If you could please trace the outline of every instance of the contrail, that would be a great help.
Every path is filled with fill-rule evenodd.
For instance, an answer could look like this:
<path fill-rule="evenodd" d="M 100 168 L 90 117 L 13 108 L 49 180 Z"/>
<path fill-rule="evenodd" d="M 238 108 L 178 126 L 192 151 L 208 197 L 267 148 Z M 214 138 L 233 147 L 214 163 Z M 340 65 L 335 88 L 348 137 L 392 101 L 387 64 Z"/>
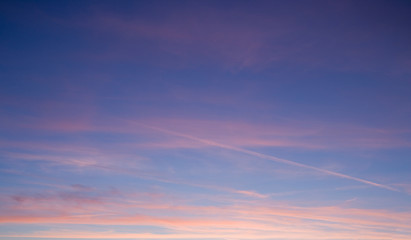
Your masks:
<path fill-rule="evenodd" d="M 208 140 L 185 134 L 157 127 L 144 124 L 139 122 L 131 121 L 135 124 L 154 130 L 168 134 L 192 140 L 212 146 L 214 146 L 234 151 L 243 153 L 260 158 L 289 165 L 312 170 L 330 175 L 352 180 L 373 186 L 393 191 L 399 192 L 401 191 L 397 189 L 383 184 L 381 184 L 364 179 L 355 177 L 348 175 L 324 169 L 305 164 L 300 163 L 293 161 L 265 154 L 237 147 L 219 143 L 214 141 Z"/>

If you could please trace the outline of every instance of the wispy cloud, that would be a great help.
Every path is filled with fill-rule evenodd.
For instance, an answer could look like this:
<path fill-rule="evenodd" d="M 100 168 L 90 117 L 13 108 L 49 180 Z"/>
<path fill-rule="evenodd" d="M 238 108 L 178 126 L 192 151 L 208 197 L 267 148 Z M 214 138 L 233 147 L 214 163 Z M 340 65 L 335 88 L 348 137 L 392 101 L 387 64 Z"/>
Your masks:
<path fill-rule="evenodd" d="M 376 1 L 371 4 L 359 1 L 213 1 L 141 1 L 0 1 L 0 24 L 3 32 L 0 44 L 0 109 L 0 239 L 88 239 L 117 239 L 310 240 L 327 239 L 410 240 L 411 220 L 409 158 L 411 152 L 410 69 L 410 6 L 402 1 Z"/>
<path fill-rule="evenodd" d="M 207 145 L 218 147 L 243 153 L 254 156 L 259 158 L 277 162 L 289 165 L 316 171 L 329 175 L 352 180 L 359 182 L 377 187 L 382 188 L 393 191 L 399 191 L 398 189 L 391 187 L 387 185 L 381 184 L 360 178 L 328 170 L 312 166 L 281 158 L 276 157 L 269 155 L 241 148 L 229 145 L 223 144 L 210 140 L 200 138 L 182 133 L 177 132 L 152 126 L 144 124 L 138 122 L 134 122 L 136 125 L 151 129 L 175 136 L 181 137 L 206 144 Z"/>
<path fill-rule="evenodd" d="M 75 191 L 67 197 L 67 193 L 62 192 L 56 195 L 13 196 L 13 202 L 8 206 L 14 209 L 14 213 L 10 215 L 10 211 L 4 211 L 0 216 L 0 223 L 32 223 L 43 224 L 47 223 L 62 224 L 78 224 L 140 226 L 156 226 L 166 228 L 171 236 L 184 238 L 189 236 L 193 238 L 217 238 L 254 239 L 279 239 L 283 238 L 292 239 L 339 239 L 343 238 L 380 239 L 405 239 L 411 231 L 408 223 L 411 219 L 411 212 L 397 212 L 385 210 L 349 208 L 334 206 L 302 207 L 279 202 L 263 200 L 254 201 L 237 201 L 227 202 L 221 206 L 188 205 L 183 202 L 173 202 L 167 197 L 158 197 L 154 202 L 150 194 L 144 197 L 139 193 L 139 201 L 135 201 L 133 193 L 122 194 L 118 196 L 110 192 L 101 192 L 98 199 L 94 197 L 85 199 L 85 193 Z M 64 233 L 58 237 L 89 238 L 98 238 L 104 234 L 100 231 L 83 232 L 73 230 Z M 143 233 L 109 231 L 105 237 L 134 238 L 145 238 Z M 28 237 L 51 237 L 58 232 L 52 231 L 35 232 L 24 235 L 20 234 L 2 235 L 13 237 L 23 236 Z M 146 231 L 148 237 L 157 238 L 162 236 Z M 95 200 L 98 200 L 97 206 Z"/>
<path fill-rule="evenodd" d="M 225 125 L 217 122 L 208 126 L 208 121 L 195 122 L 183 121 L 185 127 L 181 128 L 181 122 L 176 121 L 181 130 L 187 129 L 192 130 L 188 134 L 144 124 L 145 121 L 141 122 L 117 119 L 111 128 L 92 128 L 98 131 L 106 131 L 117 134 L 127 134 L 131 136 L 138 133 L 148 137 L 153 134 L 146 131 L 151 129 L 175 138 L 161 138 L 171 140 L 167 143 L 156 143 L 153 137 L 154 142 L 144 142 L 134 143 L 132 138 L 119 144 L 114 142 L 117 150 L 111 153 L 106 143 L 102 143 L 91 148 L 84 146 L 73 147 L 53 144 L 52 145 L 37 143 L 32 144 L 3 141 L 0 143 L 6 148 L 26 148 L 37 149 L 38 147 L 49 151 L 54 151 L 54 154 L 34 153 L 27 152 L 25 153 L 8 151 L 7 156 L 17 159 L 36 160 L 50 161 L 56 163 L 74 165 L 81 167 L 88 166 L 114 169 L 117 167 L 109 166 L 113 163 L 113 159 L 135 165 L 136 155 L 132 153 L 133 149 L 150 148 L 158 149 L 171 148 L 200 148 L 213 146 L 259 158 L 314 171 L 324 174 L 352 180 L 369 185 L 394 191 L 399 191 L 395 188 L 387 185 L 325 169 L 261 153 L 243 148 L 250 146 L 262 146 L 293 147 L 304 146 L 292 141 L 282 140 L 278 142 L 259 140 L 263 135 L 262 129 L 248 125 L 227 123 L 227 130 L 223 130 L 222 126 Z M 299 137 L 304 138 L 318 132 L 311 130 L 278 130 L 274 129 L 268 130 L 266 134 L 279 136 L 283 139 Z M 199 135 L 209 137 L 209 139 L 219 139 L 223 142 L 211 140 L 201 137 L 196 137 L 194 133 L 199 133 Z M 195 126 L 205 126 L 204 129 L 196 129 Z M 226 134 L 219 133 L 219 130 L 228 132 Z M 166 125 L 163 121 L 161 125 Z M 60 154 L 64 151 L 64 155 Z M 133 161 L 126 159 L 134 159 Z M 141 128 L 134 128 L 138 126 Z"/>

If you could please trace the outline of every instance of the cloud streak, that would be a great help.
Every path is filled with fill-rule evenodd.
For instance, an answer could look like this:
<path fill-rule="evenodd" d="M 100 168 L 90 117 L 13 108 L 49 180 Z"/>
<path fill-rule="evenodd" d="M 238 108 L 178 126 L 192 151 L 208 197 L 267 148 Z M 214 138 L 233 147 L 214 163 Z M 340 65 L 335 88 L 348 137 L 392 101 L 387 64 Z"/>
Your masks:
<path fill-rule="evenodd" d="M 182 133 L 169 130 L 141 123 L 142 122 L 130 121 L 139 126 L 143 127 L 171 135 L 181 137 L 202 143 L 208 145 L 226 149 L 242 153 L 264 159 L 289 165 L 298 167 L 312 170 L 323 173 L 329 175 L 351 180 L 359 182 L 376 187 L 386 189 L 391 191 L 400 192 L 400 190 L 389 186 L 364 179 L 340 173 L 316 167 L 310 165 L 304 164 L 289 160 L 269 155 L 246 149 L 224 144 L 209 140 L 200 138 Z"/>
<path fill-rule="evenodd" d="M 60 224 L 63 229 L 65 224 L 90 224 L 102 226 L 118 225 L 134 227 L 139 226 L 155 226 L 165 228 L 172 238 L 186 238 L 199 239 L 203 238 L 228 239 L 353 239 L 406 239 L 411 230 L 408 223 L 411 219 L 410 212 L 397 212 L 384 210 L 347 208 L 335 206 L 303 207 L 265 200 L 251 201 L 242 201 L 232 200 L 221 206 L 216 205 L 210 206 L 186 204 L 188 198 L 183 202 L 170 202 L 170 196 L 164 197 L 154 196 L 150 193 L 128 193 L 119 195 L 109 192 L 99 196 L 96 207 L 95 198 L 88 199 L 80 192 L 71 192 L 68 198 L 66 193 L 59 193 L 50 199 L 40 194 L 40 201 L 38 196 L 14 196 L 8 207 L 14 209 L 13 213 L 4 210 L 0 215 L 0 223 L 17 224 Z M 35 237 L 109 238 L 161 238 L 159 234 L 148 231 L 144 234 L 140 233 L 110 231 L 106 232 L 96 231 L 83 232 L 75 229 L 77 225 L 72 225 L 72 229 L 68 231 L 58 231 L 54 230 L 34 232 L 30 234 L 3 234 L 2 237 Z M 134 201 L 139 195 L 141 200 Z M 216 196 L 209 197 L 215 200 Z"/>

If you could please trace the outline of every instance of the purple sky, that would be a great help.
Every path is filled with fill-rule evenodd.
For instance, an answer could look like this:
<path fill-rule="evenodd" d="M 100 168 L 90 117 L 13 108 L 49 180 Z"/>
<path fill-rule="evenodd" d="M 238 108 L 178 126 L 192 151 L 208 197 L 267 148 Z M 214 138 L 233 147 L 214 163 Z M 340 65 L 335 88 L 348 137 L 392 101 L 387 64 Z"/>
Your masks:
<path fill-rule="evenodd" d="M 61 239 L 89 239 L 316 240 L 320 239 L 339 240 L 410 240 L 411 234 L 411 3 L 407 1 L 155 1 L 0 1 L 0 240 Z"/>

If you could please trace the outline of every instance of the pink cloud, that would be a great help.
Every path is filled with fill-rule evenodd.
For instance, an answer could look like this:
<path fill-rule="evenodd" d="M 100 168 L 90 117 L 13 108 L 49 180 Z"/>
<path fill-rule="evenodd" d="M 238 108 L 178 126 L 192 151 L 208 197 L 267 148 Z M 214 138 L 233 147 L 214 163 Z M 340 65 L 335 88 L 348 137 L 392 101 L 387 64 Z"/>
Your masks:
<path fill-rule="evenodd" d="M 209 139 L 239 147 L 290 147 L 303 149 L 374 148 L 387 148 L 410 147 L 411 143 L 405 136 L 410 134 L 410 129 L 380 129 L 343 124 L 318 122 L 308 120 L 303 122 L 287 119 L 278 119 L 270 123 L 262 123 L 248 120 L 219 120 L 188 118 L 171 118 L 163 115 L 163 117 L 138 119 L 138 121 L 164 128 L 186 133 L 190 135 Z M 60 101 L 51 102 L 47 101 L 35 103 L 35 108 L 39 109 L 34 115 L 16 118 L 5 114 L 2 119 L 4 123 L 2 127 L 6 129 L 23 130 L 48 131 L 62 134 L 96 132 L 132 135 L 143 134 L 146 140 L 130 146 L 149 148 L 201 148 L 205 146 L 186 139 L 157 137 L 151 132 L 141 128 L 137 128 L 122 119 L 111 117 L 99 112 L 93 102 L 95 101 L 93 97 L 87 97 L 85 102 L 79 103 Z M 19 108 L 25 105 L 32 105 L 29 100 L 16 100 L 12 105 Z M 222 93 L 217 95 L 217 102 L 225 102 L 226 96 Z M 0 144 L 6 143 L 0 139 Z"/>
<path fill-rule="evenodd" d="M 132 138 L 120 143 L 94 143 L 92 147 L 88 144 L 75 146 L 55 143 L 1 141 L 0 144 L 4 149 L 13 148 L 24 150 L 24 153 L 16 151 L 6 151 L 6 155 L 10 158 L 27 160 L 46 161 L 57 164 L 63 164 L 75 166 L 80 168 L 88 166 L 111 172 L 122 172 L 126 171 L 115 166 L 120 160 L 123 167 L 127 165 L 131 169 L 149 170 L 149 175 L 145 174 L 141 176 L 160 181 L 169 181 L 181 183 L 169 176 L 161 177 L 161 173 L 153 169 L 149 159 L 135 156 L 134 149 L 142 149 L 148 150 L 174 148 L 195 148 L 203 151 L 213 147 L 218 147 L 254 157 L 262 158 L 327 174 L 349 179 L 392 190 L 397 190 L 390 186 L 332 171 L 328 168 L 320 168 L 270 156 L 249 150 L 249 147 L 287 147 L 309 149 L 348 147 L 353 144 L 357 147 L 370 147 L 369 143 L 365 145 L 359 144 L 359 135 L 374 142 L 381 140 L 386 143 L 384 147 L 402 146 L 403 142 L 400 138 L 395 138 L 397 131 L 390 130 L 341 126 L 337 128 L 325 125 L 317 126 L 313 124 L 306 126 L 302 126 L 297 123 L 289 124 L 281 123 L 274 125 L 260 125 L 244 122 L 186 119 L 147 119 L 140 122 L 148 122 L 154 126 L 160 126 L 159 130 L 147 128 L 133 121 L 112 118 L 97 126 L 92 126 L 93 131 L 120 134 L 127 134 L 127 136 L 139 136 L 140 140 L 136 143 Z M 42 153 L 37 150 L 48 151 Z M 145 141 L 140 141 L 142 136 Z M 160 127 L 165 125 L 167 129 Z"/>
<path fill-rule="evenodd" d="M 104 197 L 99 200 L 98 205 L 93 201 L 84 201 L 83 197 L 69 198 L 56 197 L 46 200 L 46 198 L 36 199 L 29 197 L 16 202 L 29 202 L 34 205 L 22 212 L 23 207 L 10 216 L 6 210 L 0 216 L 0 222 L 20 224 L 29 223 L 39 223 L 66 224 L 129 225 L 159 226 L 169 229 L 171 236 L 194 236 L 199 239 L 208 236 L 237 236 L 244 235 L 240 239 L 266 238 L 311 239 L 340 239 L 343 235 L 347 238 L 376 239 L 407 239 L 411 233 L 409 225 L 411 218 L 411 212 L 397 212 L 385 210 L 349 208 L 336 206 L 302 207 L 264 200 L 258 201 L 252 201 L 232 202 L 223 206 L 199 206 L 167 202 L 167 198 L 157 198 L 161 202 L 153 203 L 149 198 L 144 201 L 135 202 L 132 195 L 123 196 L 122 200 Z M 112 232 L 106 236 L 116 236 L 120 237 L 133 236 L 137 237 L 144 235 Z M 34 233 L 25 236 L 51 236 L 53 231 L 48 232 Z M 45 211 L 43 200 L 47 201 L 48 211 Z M 81 237 L 74 230 L 70 236 Z M 81 203 L 83 211 L 79 211 L 77 204 Z M 154 233 L 148 233 L 154 238 L 160 237 Z M 86 236 L 100 236 L 89 232 Z M 41 215 L 35 209 L 41 209 Z M 55 211 L 62 208 L 66 211 Z M 141 214 L 142 210 L 145 214 Z"/>
<path fill-rule="evenodd" d="M 167 234 L 167 239 L 293 239 L 300 240 L 323 239 L 351 239 L 356 237 L 360 237 L 365 240 L 390 240 L 394 238 L 400 240 L 408 240 L 408 236 L 397 234 L 395 234 L 364 232 L 352 234 L 348 233 L 325 233 L 317 231 L 311 231 L 287 232 L 277 227 L 278 230 L 272 233 L 269 232 L 265 234 L 257 233 L 250 231 L 244 231 L 238 230 L 227 233 L 216 230 L 211 231 L 206 233 L 202 232 L 194 233 L 185 233 Z M 110 231 L 104 232 L 95 232 L 73 231 L 69 230 L 64 232 L 58 231 L 45 231 L 29 235 L 2 235 L 5 237 L 27 237 L 50 238 L 77 238 L 100 239 L 146 239 L 164 239 L 164 234 L 144 233 L 115 233 Z"/>

